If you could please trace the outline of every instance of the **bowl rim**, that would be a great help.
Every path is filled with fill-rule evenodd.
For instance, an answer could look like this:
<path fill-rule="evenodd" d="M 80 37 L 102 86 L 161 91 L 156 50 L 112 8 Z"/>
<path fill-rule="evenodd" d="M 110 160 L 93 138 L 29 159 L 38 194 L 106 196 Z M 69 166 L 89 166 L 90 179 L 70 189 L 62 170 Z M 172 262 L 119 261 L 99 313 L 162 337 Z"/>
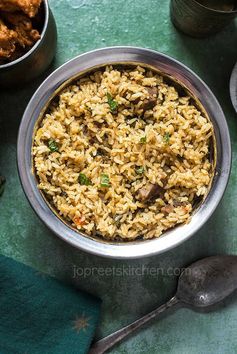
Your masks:
<path fill-rule="evenodd" d="M 6 69 L 18 64 L 28 58 L 38 47 L 42 41 L 45 36 L 47 29 L 47 28 L 49 21 L 49 7 L 48 0 L 44 0 L 41 2 L 43 2 L 45 10 L 44 23 L 40 39 L 31 47 L 29 51 L 26 52 L 26 53 L 15 60 L 11 62 L 4 64 L 0 65 L 0 70 L 2 69 Z"/>
<path fill-rule="evenodd" d="M 232 70 L 232 73 L 231 73 L 229 85 L 230 95 L 233 107 L 236 113 L 237 113 L 237 62 L 236 62 Z"/>
<path fill-rule="evenodd" d="M 127 46 L 117 46 L 98 49 L 80 55 L 67 62 L 54 71 L 41 85 L 34 94 L 25 111 L 19 129 L 17 147 L 17 159 L 19 175 L 23 189 L 32 207 L 41 220 L 59 237 L 70 244 L 82 250 L 93 254 L 110 258 L 132 259 L 159 254 L 172 249 L 191 237 L 210 217 L 221 200 L 227 185 L 231 168 L 231 149 L 230 138 L 227 123 L 223 112 L 215 96 L 204 82 L 190 69 L 175 59 L 162 53 L 149 49 Z M 198 210 L 191 218 L 190 223 L 175 228 L 166 232 L 158 238 L 141 241 L 131 241 L 122 243 L 93 239 L 80 232 L 73 230 L 64 223 L 52 212 L 43 199 L 31 170 L 31 152 L 32 140 L 35 124 L 41 111 L 53 93 L 67 80 L 85 69 L 89 72 L 94 67 L 105 64 L 115 64 L 116 62 L 123 63 L 144 63 L 166 74 L 173 71 L 176 78 L 180 76 L 182 84 L 188 84 L 197 91 L 194 95 L 200 100 L 207 112 L 213 124 L 218 147 L 219 155 L 219 166 L 217 160 L 217 173 L 214 178 L 213 184 L 205 200 Z M 210 110 L 214 116 L 210 117 Z M 205 97 L 205 105 L 202 103 Z"/>
<path fill-rule="evenodd" d="M 219 14 L 236 14 L 237 12 L 237 8 L 233 10 L 229 11 L 220 10 L 211 8 L 212 7 L 208 7 L 202 4 L 197 0 L 193 0 L 196 5 L 197 5 L 204 9 L 209 11 L 214 14 L 214 13 Z"/>

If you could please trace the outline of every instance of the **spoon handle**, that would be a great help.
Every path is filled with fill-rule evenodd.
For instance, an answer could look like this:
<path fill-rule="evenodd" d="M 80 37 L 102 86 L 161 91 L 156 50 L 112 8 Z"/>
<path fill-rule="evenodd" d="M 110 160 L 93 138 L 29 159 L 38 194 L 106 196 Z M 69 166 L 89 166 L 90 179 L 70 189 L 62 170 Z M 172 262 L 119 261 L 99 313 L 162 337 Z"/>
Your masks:
<path fill-rule="evenodd" d="M 175 305 L 180 301 L 174 296 L 167 302 L 151 312 L 130 324 L 117 331 L 110 335 L 100 340 L 93 345 L 92 346 L 88 354 L 102 354 L 113 347 L 120 342 L 129 335 L 139 329 L 153 319 L 154 319 L 160 314 L 169 308 Z"/>

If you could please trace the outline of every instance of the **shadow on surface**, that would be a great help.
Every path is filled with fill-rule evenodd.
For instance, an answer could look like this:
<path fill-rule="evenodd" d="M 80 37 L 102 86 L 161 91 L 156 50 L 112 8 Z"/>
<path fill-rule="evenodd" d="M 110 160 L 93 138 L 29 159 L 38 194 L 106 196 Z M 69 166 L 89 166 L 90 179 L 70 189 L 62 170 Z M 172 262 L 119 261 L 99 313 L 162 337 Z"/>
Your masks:
<path fill-rule="evenodd" d="M 31 97 L 35 91 L 44 80 L 56 67 L 54 60 L 46 72 L 32 82 L 24 84 L 22 87 L 6 88 L 0 87 L 0 100 L 1 108 L 0 121 L 1 125 L 0 132 L 1 146 L 5 143 L 14 142 L 16 139 L 17 133 L 22 116 L 27 105 Z"/>

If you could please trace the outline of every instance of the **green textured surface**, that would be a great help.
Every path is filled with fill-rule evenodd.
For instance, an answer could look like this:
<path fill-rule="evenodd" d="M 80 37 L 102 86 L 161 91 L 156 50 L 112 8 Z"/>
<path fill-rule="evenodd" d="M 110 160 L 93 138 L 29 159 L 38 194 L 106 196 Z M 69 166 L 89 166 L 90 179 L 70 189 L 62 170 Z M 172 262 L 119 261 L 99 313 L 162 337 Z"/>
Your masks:
<path fill-rule="evenodd" d="M 221 33 L 211 38 L 199 40 L 187 37 L 177 32 L 169 21 L 169 0 L 51 0 L 50 2 L 58 27 L 58 48 L 54 68 L 78 54 L 100 47 L 115 45 L 131 45 L 151 48 L 173 56 L 193 69 L 211 88 L 220 102 L 226 115 L 231 135 L 233 151 L 233 166 L 229 186 L 221 203 L 212 217 L 206 224 L 193 238 L 166 254 L 142 260 L 124 261 L 116 261 L 104 259 L 83 253 L 66 244 L 50 233 L 34 214 L 25 198 L 18 180 L 16 164 L 16 140 L 18 128 L 24 108 L 35 89 L 43 78 L 22 90 L 0 93 L 0 170 L 7 177 L 6 190 L 0 201 L 0 245 L 2 253 L 62 279 L 72 280 L 77 286 L 100 296 L 103 300 L 103 309 L 102 321 L 97 334 L 98 338 L 108 334 L 135 319 L 165 301 L 173 294 L 176 284 L 176 277 L 165 274 L 156 276 L 151 274 L 115 276 L 98 274 L 88 277 L 79 276 L 74 279 L 73 266 L 85 268 L 98 267 L 102 269 L 112 266 L 116 269 L 132 267 L 139 270 L 141 266 L 162 268 L 165 273 L 168 268 L 181 267 L 203 256 L 221 253 L 237 253 L 237 212 L 236 208 L 237 192 L 237 132 L 236 115 L 231 105 L 228 88 L 230 73 L 237 59 L 237 38 L 236 23 L 232 24 Z M 225 353 L 237 353 L 237 301 L 233 301 L 230 305 L 210 314 L 202 314 L 183 309 L 154 323 L 111 352 L 120 354 L 141 353 L 199 354 L 208 352 L 212 354 Z"/>

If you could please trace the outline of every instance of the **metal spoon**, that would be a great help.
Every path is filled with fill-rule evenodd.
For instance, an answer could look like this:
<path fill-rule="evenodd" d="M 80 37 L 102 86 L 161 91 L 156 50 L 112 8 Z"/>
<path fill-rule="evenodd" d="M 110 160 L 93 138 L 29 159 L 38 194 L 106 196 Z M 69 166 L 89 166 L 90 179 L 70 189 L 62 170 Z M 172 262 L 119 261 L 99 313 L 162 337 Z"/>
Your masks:
<path fill-rule="evenodd" d="M 169 301 L 148 314 L 137 320 L 131 324 L 100 340 L 92 346 L 88 354 L 102 354 L 113 347 L 117 344 L 149 322 L 149 321 L 158 317 L 163 312 L 169 308 L 178 304 L 196 309 L 201 308 L 208 310 L 215 305 L 227 297 L 237 289 L 237 256 L 227 255 L 222 256 L 213 256 L 202 259 L 192 264 L 183 271 L 179 278 L 176 295 L 169 300 Z"/>

